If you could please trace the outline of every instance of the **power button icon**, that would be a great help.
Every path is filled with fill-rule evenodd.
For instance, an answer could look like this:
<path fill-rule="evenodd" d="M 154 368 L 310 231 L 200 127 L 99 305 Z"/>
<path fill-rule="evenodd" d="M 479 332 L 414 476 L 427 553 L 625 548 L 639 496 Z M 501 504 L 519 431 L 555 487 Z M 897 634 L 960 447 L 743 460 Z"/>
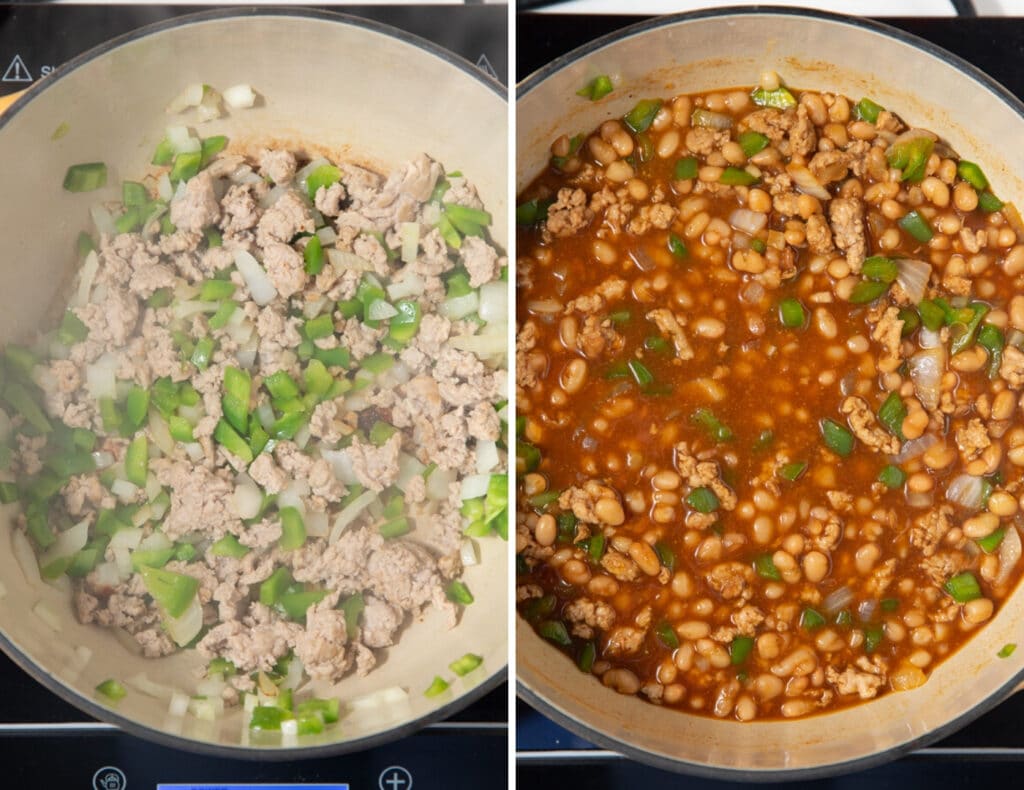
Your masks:
<path fill-rule="evenodd" d="M 118 768 L 111 766 L 106 766 L 101 768 L 94 774 L 93 781 L 93 786 L 94 790 L 124 790 L 127 786 L 127 782 L 125 774 Z"/>
<path fill-rule="evenodd" d="M 392 766 L 385 769 L 380 775 L 378 782 L 379 790 L 411 790 L 413 785 L 413 779 L 411 774 L 408 770 L 401 766 Z"/>

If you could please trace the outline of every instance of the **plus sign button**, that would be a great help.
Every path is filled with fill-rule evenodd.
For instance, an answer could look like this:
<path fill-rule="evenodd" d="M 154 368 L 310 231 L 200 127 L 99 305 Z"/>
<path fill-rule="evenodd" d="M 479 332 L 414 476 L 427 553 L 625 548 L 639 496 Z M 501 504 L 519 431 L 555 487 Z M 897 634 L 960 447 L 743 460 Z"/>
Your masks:
<path fill-rule="evenodd" d="M 400 766 L 392 766 L 385 769 L 380 775 L 378 783 L 380 790 L 411 790 L 413 786 L 413 779 L 411 773 L 406 769 Z"/>

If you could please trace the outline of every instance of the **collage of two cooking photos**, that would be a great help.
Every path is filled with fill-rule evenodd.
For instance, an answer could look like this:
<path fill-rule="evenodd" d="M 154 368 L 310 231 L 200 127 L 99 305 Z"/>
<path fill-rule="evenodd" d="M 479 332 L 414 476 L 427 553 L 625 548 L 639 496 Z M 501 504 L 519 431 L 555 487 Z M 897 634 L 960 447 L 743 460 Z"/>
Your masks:
<path fill-rule="evenodd" d="M 1023 9 L 1010 0 L 862 1 L 741 7 L 694 0 L 523 2 L 280 6 L 40 3 L 0 5 L 0 222 L 0 678 L 0 752 L 19 787 L 97 790 L 389 790 L 487 788 L 863 788 L 979 787 L 1013 780 L 1024 763 L 1024 592 L 1024 218 Z"/>

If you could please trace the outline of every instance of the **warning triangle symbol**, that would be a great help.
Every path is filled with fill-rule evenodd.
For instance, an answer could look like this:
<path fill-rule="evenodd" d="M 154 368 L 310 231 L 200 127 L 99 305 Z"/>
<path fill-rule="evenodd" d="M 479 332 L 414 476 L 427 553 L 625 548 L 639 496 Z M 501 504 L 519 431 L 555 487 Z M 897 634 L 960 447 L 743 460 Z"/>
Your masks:
<path fill-rule="evenodd" d="M 481 54 L 475 65 L 487 74 L 498 80 L 498 76 L 492 65 L 486 55 L 487 54 Z"/>
<path fill-rule="evenodd" d="M 20 55 L 15 55 L 3 75 L 0 81 L 5 82 L 32 82 L 33 79 L 30 73 Z"/>

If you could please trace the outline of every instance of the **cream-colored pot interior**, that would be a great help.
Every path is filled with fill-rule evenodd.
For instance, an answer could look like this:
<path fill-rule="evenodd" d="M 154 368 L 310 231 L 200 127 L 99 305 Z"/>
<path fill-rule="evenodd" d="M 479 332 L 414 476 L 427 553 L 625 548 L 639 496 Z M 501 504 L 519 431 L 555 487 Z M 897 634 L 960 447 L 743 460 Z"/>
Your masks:
<path fill-rule="evenodd" d="M 496 219 L 493 231 L 499 244 L 506 244 L 506 101 L 498 90 L 457 59 L 382 26 L 328 14 L 271 12 L 266 14 L 200 15 L 135 37 L 66 68 L 35 88 L 4 117 L 0 132 L 0 224 L 0 344 L 30 334 L 56 300 L 74 265 L 74 241 L 80 230 L 89 229 L 89 206 L 119 196 L 121 180 L 142 177 L 170 119 L 164 107 L 189 83 L 203 82 L 222 89 L 249 82 L 261 97 L 256 107 L 198 127 L 200 135 L 227 134 L 234 145 L 245 147 L 275 140 L 315 147 L 387 171 L 423 151 L 472 180 Z M 382 652 L 379 667 L 363 680 L 352 676 L 334 687 L 314 686 L 312 694 L 350 700 L 394 685 L 408 690 L 408 700 L 348 712 L 335 730 L 300 743 L 311 751 L 356 749 L 398 735 L 454 711 L 497 683 L 507 662 L 507 544 L 497 538 L 481 540 L 482 564 L 468 569 L 464 577 L 476 598 L 452 632 L 432 612 L 403 631 L 397 646 Z M 28 582 L 10 550 L 11 505 L 0 509 L 0 577 L 7 592 L 0 602 L 0 623 L 6 652 L 53 688 L 96 715 L 141 727 L 140 734 L 181 736 L 178 745 L 240 747 L 246 742 L 237 711 L 215 723 L 167 716 L 168 702 L 131 691 L 110 713 L 100 706 L 93 690 L 100 681 L 145 673 L 152 679 L 193 693 L 202 659 L 191 651 L 155 661 L 134 656 L 106 630 L 78 624 L 70 611 L 68 588 Z M 61 190 L 65 170 L 70 164 L 103 160 L 109 167 L 109 185 L 104 191 L 77 195 Z M 469 651 L 484 656 L 483 666 L 431 700 L 422 694 L 436 674 L 452 676 L 447 664 Z M 32 613 L 40 602 L 60 618 L 56 630 Z M 57 141 L 50 138 L 62 123 L 68 132 Z M 82 665 L 83 646 L 92 656 Z"/>
<path fill-rule="evenodd" d="M 928 127 L 947 139 L 962 156 L 980 163 L 1003 199 L 1024 200 L 1024 148 L 1015 144 L 1024 133 L 1020 104 L 978 73 L 965 69 L 949 55 L 883 32 L 880 27 L 823 15 L 757 11 L 677 17 L 640 26 L 607 43 L 588 46 L 521 83 L 517 108 L 517 192 L 538 175 L 550 156 L 548 146 L 557 136 L 594 128 L 605 119 L 622 116 L 640 99 L 757 83 L 761 70 L 774 69 L 795 88 L 837 91 L 857 100 L 864 95 L 897 112 L 911 124 Z M 1005 644 L 1023 641 L 1024 593 L 1020 588 L 995 618 L 960 651 L 937 668 L 924 686 L 909 692 L 889 694 L 875 702 L 804 720 L 744 724 L 686 715 L 615 693 L 584 674 L 520 620 L 517 631 L 519 681 L 525 697 L 586 737 L 646 761 L 674 769 L 723 776 L 721 769 L 743 772 L 750 779 L 779 779 L 781 773 L 807 776 L 848 770 L 886 759 L 964 723 L 1010 690 L 1024 663 L 1020 650 L 1004 661 L 995 656 Z M 575 97 L 575 91 L 599 74 L 611 75 L 616 91 L 596 104 Z"/>

